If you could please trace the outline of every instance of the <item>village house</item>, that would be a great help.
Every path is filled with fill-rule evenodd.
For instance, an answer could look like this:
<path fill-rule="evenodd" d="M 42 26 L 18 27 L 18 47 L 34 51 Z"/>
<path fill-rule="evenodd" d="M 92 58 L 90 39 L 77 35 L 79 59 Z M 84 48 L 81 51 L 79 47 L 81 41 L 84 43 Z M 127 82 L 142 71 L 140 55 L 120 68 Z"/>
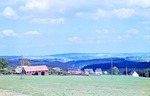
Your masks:
<path fill-rule="evenodd" d="M 93 74 L 94 74 L 94 73 L 93 69 L 84 69 L 84 71 L 86 75 Z"/>
<path fill-rule="evenodd" d="M 22 68 L 25 70 L 23 70 L 26 75 L 48 75 L 48 70 L 47 66 L 43 65 L 41 66 L 27 66 Z"/>
<path fill-rule="evenodd" d="M 68 68 L 68 73 L 72 75 L 81 75 L 82 73 L 82 71 L 78 69 L 74 69 L 70 68 L 69 70 Z"/>
<path fill-rule="evenodd" d="M 139 77 L 139 75 L 136 71 L 132 71 L 130 74 L 130 76 L 137 77 Z"/>
<path fill-rule="evenodd" d="M 101 68 L 97 68 L 95 71 L 95 75 L 102 75 L 102 69 Z"/>

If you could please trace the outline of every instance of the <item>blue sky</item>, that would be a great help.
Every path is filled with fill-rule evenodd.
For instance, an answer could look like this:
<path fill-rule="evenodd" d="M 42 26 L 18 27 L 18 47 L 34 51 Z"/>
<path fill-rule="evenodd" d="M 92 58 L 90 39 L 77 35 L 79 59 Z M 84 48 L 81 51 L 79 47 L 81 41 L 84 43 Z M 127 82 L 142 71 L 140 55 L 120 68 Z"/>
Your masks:
<path fill-rule="evenodd" d="M 0 55 L 45 55 L 63 53 L 123 53 L 146 52 L 150 52 L 150 0 L 88 0 L 1 0 L 0 5 Z"/>

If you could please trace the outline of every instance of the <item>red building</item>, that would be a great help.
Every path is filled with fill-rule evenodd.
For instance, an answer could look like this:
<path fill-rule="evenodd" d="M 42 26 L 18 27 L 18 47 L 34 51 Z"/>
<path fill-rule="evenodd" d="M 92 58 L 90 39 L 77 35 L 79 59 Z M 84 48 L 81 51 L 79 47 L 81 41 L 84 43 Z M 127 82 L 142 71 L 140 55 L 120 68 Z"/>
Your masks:
<path fill-rule="evenodd" d="M 25 74 L 28 75 L 48 75 L 48 70 L 47 66 L 43 65 L 41 66 L 28 66 L 24 67 Z"/>

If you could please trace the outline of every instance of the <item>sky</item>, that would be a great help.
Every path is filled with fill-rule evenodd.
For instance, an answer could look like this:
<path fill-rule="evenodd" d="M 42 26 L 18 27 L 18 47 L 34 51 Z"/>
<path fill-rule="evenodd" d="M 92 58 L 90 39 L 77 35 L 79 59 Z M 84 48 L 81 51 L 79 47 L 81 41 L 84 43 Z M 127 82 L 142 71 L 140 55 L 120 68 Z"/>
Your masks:
<path fill-rule="evenodd" d="M 125 53 L 146 52 L 150 52 L 150 0 L 1 0 L 0 5 L 0 55 L 36 55 L 47 55 L 65 53 Z"/>

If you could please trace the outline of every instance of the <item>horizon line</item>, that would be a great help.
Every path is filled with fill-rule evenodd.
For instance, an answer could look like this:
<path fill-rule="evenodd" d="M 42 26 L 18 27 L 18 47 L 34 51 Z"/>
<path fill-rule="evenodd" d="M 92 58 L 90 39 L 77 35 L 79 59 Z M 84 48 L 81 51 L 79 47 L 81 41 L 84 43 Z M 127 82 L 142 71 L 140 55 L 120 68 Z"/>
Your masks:
<path fill-rule="evenodd" d="M 146 53 L 150 53 L 150 52 L 100 52 L 102 53 L 98 52 L 88 52 L 90 53 L 84 52 L 86 53 L 82 52 L 84 53 L 76 52 L 78 53 L 72 52 L 68 53 L 59 53 L 53 54 L 49 54 L 45 55 L 47 54 L 43 55 L 45 54 L 41 55 L 0 55 L 1 56 L 26 56 L 24 57 L 29 56 L 51 56 L 55 55 L 68 54 L 137 54 Z"/>

